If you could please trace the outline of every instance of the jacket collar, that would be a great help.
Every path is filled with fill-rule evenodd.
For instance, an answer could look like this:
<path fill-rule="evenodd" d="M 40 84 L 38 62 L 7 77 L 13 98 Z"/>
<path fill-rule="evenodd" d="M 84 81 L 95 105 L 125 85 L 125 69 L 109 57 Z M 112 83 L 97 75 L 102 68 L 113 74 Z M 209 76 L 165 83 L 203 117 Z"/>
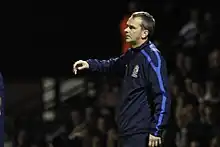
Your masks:
<path fill-rule="evenodd" d="M 139 46 L 135 48 L 131 48 L 131 50 L 136 52 L 137 51 L 138 52 L 143 49 L 147 46 L 148 46 L 153 43 L 150 42 L 152 41 L 148 41 L 148 40 Z"/>

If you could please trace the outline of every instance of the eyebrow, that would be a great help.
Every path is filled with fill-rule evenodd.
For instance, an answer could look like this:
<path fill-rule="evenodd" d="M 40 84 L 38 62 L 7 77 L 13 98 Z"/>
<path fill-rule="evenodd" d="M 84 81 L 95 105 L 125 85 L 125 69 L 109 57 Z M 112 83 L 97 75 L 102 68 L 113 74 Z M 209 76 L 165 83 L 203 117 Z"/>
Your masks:
<path fill-rule="evenodd" d="M 134 25 L 128 24 L 126 25 L 129 27 L 136 28 Z"/>

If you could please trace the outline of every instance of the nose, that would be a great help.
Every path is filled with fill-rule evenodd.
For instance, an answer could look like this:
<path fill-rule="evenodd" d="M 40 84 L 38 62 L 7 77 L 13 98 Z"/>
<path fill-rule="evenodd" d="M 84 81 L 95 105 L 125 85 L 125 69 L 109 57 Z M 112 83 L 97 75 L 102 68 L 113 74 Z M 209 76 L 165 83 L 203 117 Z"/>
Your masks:
<path fill-rule="evenodd" d="M 128 28 L 127 26 L 124 30 L 125 34 L 126 33 L 128 32 Z"/>

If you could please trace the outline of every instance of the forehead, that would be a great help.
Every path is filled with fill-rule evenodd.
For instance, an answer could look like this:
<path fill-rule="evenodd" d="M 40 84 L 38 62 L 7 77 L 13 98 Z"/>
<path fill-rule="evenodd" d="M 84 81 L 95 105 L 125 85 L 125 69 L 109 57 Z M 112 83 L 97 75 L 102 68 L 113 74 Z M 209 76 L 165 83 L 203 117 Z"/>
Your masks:
<path fill-rule="evenodd" d="M 139 17 L 130 17 L 127 22 L 127 25 L 136 26 L 137 27 L 141 25 L 142 21 L 143 20 Z"/>

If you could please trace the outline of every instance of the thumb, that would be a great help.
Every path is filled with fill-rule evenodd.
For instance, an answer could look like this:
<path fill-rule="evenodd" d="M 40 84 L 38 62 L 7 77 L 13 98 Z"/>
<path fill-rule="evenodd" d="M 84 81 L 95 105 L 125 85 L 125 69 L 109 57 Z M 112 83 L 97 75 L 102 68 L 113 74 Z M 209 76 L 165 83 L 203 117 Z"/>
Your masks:
<path fill-rule="evenodd" d="M 85 68 L 85 66 L 81 66 L 76 69 L 81 70 Z"/>

